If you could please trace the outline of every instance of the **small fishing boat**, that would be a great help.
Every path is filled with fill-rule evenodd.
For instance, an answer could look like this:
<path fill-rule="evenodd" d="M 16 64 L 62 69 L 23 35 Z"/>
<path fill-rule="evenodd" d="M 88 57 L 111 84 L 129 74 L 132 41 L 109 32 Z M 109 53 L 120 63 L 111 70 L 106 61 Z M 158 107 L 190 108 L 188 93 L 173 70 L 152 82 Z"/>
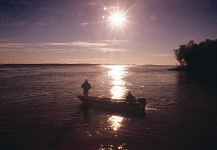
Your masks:
<path fill-rule="evenodd" d="M 114 99 L 110 98 L 100 97 L 89 96 L 86 98 L 82 95 L 78 95 L 77 97 L 79 98 L 82 103 L 82 105 L 95 107 L 96 108 L 110 111 L 117 112 L 125 113 L 130 114 L 137 114 L 144 115 L 145 113 L 146 98 L 138 98 L 137 101 L 138 102 L 132 103 L 125 102 L 125 99 Z"/>

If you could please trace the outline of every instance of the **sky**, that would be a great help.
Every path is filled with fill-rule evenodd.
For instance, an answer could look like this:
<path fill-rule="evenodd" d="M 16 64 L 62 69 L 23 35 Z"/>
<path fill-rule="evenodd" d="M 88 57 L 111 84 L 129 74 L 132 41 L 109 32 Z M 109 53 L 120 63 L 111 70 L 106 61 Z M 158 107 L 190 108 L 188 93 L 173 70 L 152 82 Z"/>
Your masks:
<path fill-rule="evenodd" d="M 101 64 L 136 64 L 143 65 L 147 64 L 160 65 L 177 65 L 178 63 L 174 55 L 173 50 L 179 48 L 179 45 L 188 43 L 191 39 L 198 43 L 207 39 L 217 39 L 217 0 L 36 0 L 0 0 L 0 64 L 38 64 L 51 63 L 78 64 L 82 63 Z"/>

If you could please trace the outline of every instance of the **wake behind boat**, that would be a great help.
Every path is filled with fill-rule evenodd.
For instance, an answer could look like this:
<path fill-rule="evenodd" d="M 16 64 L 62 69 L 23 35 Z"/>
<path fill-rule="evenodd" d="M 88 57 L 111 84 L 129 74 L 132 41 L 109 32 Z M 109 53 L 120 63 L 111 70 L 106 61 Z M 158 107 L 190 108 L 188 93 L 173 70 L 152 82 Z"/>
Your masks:
<path fill-rule="evenodd" d="M 93 106 L 93 107 L 105 110 L 118 112 L 130 114 L 137 114 L 144 115 L 145 113 L 146 98 L 138 98 L 137 102 L 133 103 L 125 102 L 125 99 L 116 99 L 101 97 L 97 97 L 91 96 L 85 97 L 82 95 L 78 95 L 77 97 L 79 98 L 83 105 L 89 106 Z"/>

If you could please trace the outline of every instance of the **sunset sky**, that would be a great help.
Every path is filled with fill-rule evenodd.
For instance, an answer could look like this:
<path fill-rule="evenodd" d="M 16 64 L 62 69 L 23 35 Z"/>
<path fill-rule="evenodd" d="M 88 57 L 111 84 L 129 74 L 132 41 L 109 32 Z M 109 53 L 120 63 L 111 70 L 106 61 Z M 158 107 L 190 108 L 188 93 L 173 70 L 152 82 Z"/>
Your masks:
<path fill-rule="evenodd" d="M 0 0 L 0 64 L 23 63 L 31 64 L 34 63 L 74 63 L 121 64 L 145 64 L 168 65 L 174 65 L 178 64 L 174 56 L 173 50 L 177 48 L 181 45 L 193 40 L 198 43 L 207 39 L 217 39 L 217 0 Z"/>

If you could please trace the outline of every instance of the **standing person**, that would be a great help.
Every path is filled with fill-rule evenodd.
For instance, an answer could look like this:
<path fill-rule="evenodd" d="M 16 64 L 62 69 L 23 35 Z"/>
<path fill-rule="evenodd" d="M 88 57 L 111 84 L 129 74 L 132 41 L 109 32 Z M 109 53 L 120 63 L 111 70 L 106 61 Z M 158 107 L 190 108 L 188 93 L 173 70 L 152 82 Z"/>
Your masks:
<path fill-rule="evenodd" d="M 126 98 L 126 102 L 132 103 L 136 102 L 136 98 L 132 95 L 130 91 L 129 90 L 127 97 Z"/>
<path fill-rule="evenodd" d="M 89 84 L 87 78 L 85 81 L 81 86 L 82 89 L 83 87 L 83 94 L 86 99 L 88 96 L 88 92 L 90 88 L 91 90 L 91 85 Z"/>

